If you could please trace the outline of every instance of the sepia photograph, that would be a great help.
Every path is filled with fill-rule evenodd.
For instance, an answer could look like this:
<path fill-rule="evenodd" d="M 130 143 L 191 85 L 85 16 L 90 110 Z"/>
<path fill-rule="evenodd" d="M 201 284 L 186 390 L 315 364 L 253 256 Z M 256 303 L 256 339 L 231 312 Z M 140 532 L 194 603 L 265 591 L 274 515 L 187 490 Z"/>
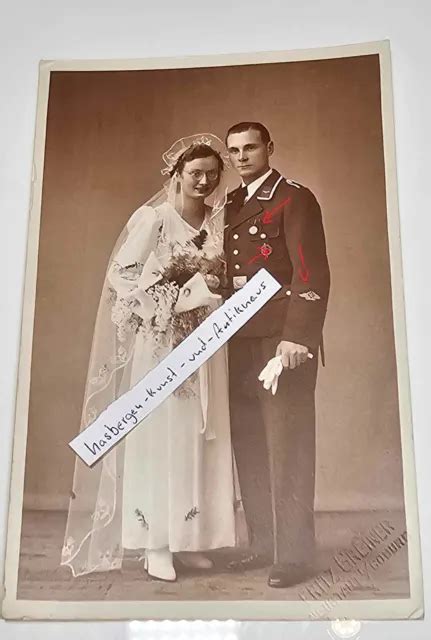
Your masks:
<path fill-rule="evenodd" d="M 305 51 L 126 61 L 46 61 L 41 63 L 16 415 L 3 613 L 6 618 L 62 619 L 193 618 L 290 620 L 419 618 L 424 614 L 399 232 L 389 43 L 382 42 Z M 165 361 L 169 374 L 118 421 L 111 419 L 113 408 Z M 195 368 L 180 384 L 180 348 L 205 325 L 213 332 L 190 356 Z M 101 421 L 104 436 L 86 440 L 87 461 L 70 445 Z M 257 309 L 249 309 L 265 289 L 265 273 L 277 282 L 277 291 Z M 261 276 L 258 290 L 244 303 L 239 295 Z M 214 353 L 197 362 L 213 339 L 219 342 Z M 138 413 L 148 399 L 155 402 L 144 418 Z"/>

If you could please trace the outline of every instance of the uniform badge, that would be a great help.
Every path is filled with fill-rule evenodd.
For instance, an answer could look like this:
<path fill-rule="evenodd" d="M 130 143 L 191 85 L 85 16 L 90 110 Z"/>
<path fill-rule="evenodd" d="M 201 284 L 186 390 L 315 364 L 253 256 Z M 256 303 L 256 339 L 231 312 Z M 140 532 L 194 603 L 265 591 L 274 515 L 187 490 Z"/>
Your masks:
<path fill-rule="evenodd" d="M 263 188 L 262 187 L 260 194 L 262 196 L 266 198 L 270 197 L 271 195 L 272 187 L 267 186 Z"/>
<path fill-rule="evenodd" d="M 264 243 L 260 248 L 260 252 L 266 261 L 267 260 L 273 251 L 272 247 L 268 243 Z"/>
<path fill-rule="evenodd" d="M 258 253 L 255 255 L 249 260 L 248 259 L 248 264 L 252 264 L 257 261 L 263 257 L 265 259 L 263 260 L 268 260 L 269 257 L 273 251 L 273 250 L 272 246 L 267 243 L 265 243 L 259 247 L 258 248 Z"/>
<path fill-rule="evenodd" d="M 233 279 L 233 288 L 236 290 L 241 288 L 245 285 L 247 281 L 247 276 L 245 275 L 241 275 L 243 276 L 234 276 Z"/>
<path fill-rule="evenodd" d="M 312 290 L 299 294 L 299 297 L 301 297 L 308 301 L 312 301 L 313 302 L 319 300 L 320 300 L 320 296 L 316 293 L 313 291 Z"/>

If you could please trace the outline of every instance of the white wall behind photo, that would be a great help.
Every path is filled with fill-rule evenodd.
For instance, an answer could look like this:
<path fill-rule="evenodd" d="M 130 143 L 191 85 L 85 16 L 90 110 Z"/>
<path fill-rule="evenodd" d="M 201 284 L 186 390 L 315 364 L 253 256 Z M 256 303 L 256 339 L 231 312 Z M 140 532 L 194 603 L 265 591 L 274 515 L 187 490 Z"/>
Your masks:
<path fill-rule="evenodd" d="M 2 445 L 0 451 L 0 575 L 3 571 L 3 565 L 20 326 L 37 91 L 38 64 L 40 59 L 77 59 L 136 58 L 294 49 L 337 45 L 390 39 L 392 54 L 399 197 L 415 446 L 426 597 L 428 601 L 431 507 L 426 493 L 430 483 L 428 458 L 431 442 L 427 396 L 429 382 L 428 363 L 431 357 L 431 302 L 429 294 L 430 267 L 427 259 L 431 227 L 428 198 L 431 102 L 428 35 L 431 18 L 430 0 L 364 0 L 360 3 L 349 0 L 247 0 L 207 2 L 196 0 L 168 0 L 163 3 L 151 3 L 147 0 L 124 0 L 120 3 L 94 0 L 46 0 L 42 3 L 33 3 L 29 0 L 1 4 L 0 32 L 2 95 L 0 103 L 0 221 L 3 246 L 0 256 L 3 289 L 0 315 L 5 361 L 0 370 L 0 406 Z M 343 632 L 328 623 L 61 623 L 4 622 L 0 620 L 0 639 L 5 640 L 31 637 L 35 640 L 99 638 L 106 640 L 137 640 L 143 638 L 204 638 L 234 640 L 238 638 L 303 638 L 341 637 Z M 353 637 L 398 640 L 409 634 L 417 640 L 430 637 L 429 624 L 418 621 L 406 623 L 364 623 Z"/>

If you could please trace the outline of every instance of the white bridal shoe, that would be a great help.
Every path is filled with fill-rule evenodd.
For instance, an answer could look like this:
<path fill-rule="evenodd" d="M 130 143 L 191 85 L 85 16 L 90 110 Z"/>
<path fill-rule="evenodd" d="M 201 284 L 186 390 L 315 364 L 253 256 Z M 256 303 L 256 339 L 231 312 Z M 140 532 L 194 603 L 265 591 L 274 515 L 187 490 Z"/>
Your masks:
<path fill-rule="evenodd" d="M 150 550 L 145 550 L 144 567 L 149 576 L 161 580 L 172 582 L 176 580 L 176 573 L 173 564 L 173 554 L 167 547 L 162 549 Z"/>
<path fill-rule="evenodd" d="M 213 568 L 213 562 L 203 554 L 198 552 L 176 552 L 175 557 L 184 567 L 192 569 L 196 569 L 207 570 Z"/>

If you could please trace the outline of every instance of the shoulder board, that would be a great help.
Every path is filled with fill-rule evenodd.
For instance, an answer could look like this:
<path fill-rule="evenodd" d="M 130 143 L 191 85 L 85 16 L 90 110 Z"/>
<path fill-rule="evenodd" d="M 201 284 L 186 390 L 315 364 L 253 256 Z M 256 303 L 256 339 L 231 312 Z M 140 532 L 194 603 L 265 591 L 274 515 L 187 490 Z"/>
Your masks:
<path fill-rule="evenodd" d="M 298 183 L 290 179 L 285 179 L 288 184 L 292 186 L 298 188 L 296 189 L 301 189 L 301 185 Z"/>

